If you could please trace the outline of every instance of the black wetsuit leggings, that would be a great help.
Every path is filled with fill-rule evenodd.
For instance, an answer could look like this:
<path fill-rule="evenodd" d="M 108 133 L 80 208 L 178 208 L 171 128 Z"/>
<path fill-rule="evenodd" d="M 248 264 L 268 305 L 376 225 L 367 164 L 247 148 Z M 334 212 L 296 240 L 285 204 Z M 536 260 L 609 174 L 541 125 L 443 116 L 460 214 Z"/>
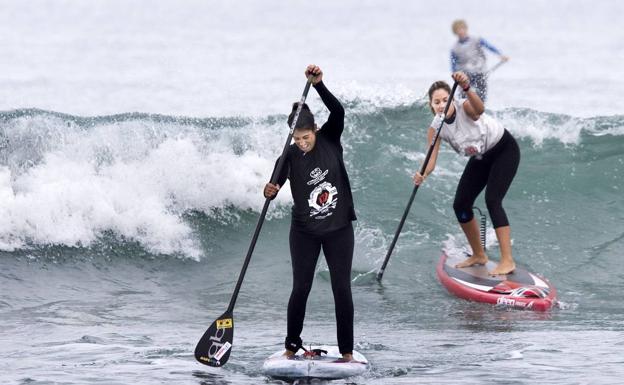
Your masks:
<path fill-rule="evenodd" d="M 351 290 L 351 270 L 354 246 L 354 236 L 352 224 L 348 225 L 340 229 L 324 235 L 314 235 L 300 231 L 291 226 L 290 235 L 290 246 L 293 274 L 293 287 L 288 305 L 287 320 L 287 335 L 285 343 L 286 350 L 296 351 L 301 344 L 300 334 L 303 328 L 307 300 L 313 282 L 318 258 L 322 247 L 329 269 L 334 300 L 337 326 L 337 337 L 339 349 L 342 354 L 353 352 L 353 318 L 354 314 Z"/>
<path fill-rule="evenodd" d="M 457 189 L 453 206 L 457 218 L 460 223 L 466 223 L 472 220 L 474 216 L 472 209 L 475 200 L 482 190 L 486 187 L 485 200 L 494 228 L 508 226 L 509 222 L 502 204 L 503 199 L 508 190 L 517 170 L 520 159 L 519 146 L 511 134 L 506 129 L 501 140 L 491 149 L 484 154 L 480 160 L 475 157 L 470 158 L 460 179 Z"/>

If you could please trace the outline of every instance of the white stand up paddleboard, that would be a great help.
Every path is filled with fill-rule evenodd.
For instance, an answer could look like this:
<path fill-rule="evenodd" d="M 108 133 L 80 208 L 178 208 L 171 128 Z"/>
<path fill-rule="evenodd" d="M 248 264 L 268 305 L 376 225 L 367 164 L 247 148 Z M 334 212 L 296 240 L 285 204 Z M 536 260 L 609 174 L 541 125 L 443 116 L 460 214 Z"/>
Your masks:
<path fill-rule="evenodd" d="M 354 350 L 353 357 L 357 362 L 348 362 L 342 361 L 342 357 L 337 346 L 312 346 L 309 350 L 319 349 L 327 351 L 327 354 L 322 354 L 321 356 L 305 357 L 303 351 L 289 358 L 283 355 L 285 349 L 282 349 L 268 357 L 263 364 L 263 370 L 264 374 L 270 377 L 281 380 L 292 381 L 300 379 L 318 379 L 329 380 L 345 378 L 362 374 L 369 370 L 370 365 L 367 359 L 360 353 Z"/>

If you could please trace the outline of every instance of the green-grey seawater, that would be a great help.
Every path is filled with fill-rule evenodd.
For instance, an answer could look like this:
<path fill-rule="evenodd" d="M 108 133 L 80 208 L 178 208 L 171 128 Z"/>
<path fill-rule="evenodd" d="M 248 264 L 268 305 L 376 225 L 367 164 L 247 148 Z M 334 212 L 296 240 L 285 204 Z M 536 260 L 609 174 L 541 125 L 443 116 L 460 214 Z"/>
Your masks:
<path fill-rule="evenodd" d="M 261 193 L 286 134 L 285 115 L 251 118 L 194 118 L 141 114 L 128 114 L 87 118 L 36 110 L 19 110 L 0 113 L 0 293 L 0 370 L 5 384 L 155 384 L 277 383 L 262 377 L 261 360 L 282 346 L 291 278 L 288 242 L 290 200 L 287 187 L 269 211 L 235 309 L 235 340 L 229 363 L 220 370 L 195 363 L 192 349 L 203 332 L 227 307 L 263 202 Z M 391 108 L 372 108 L 347 100 L 347 119 L 343 142 L 358 216 L 353 278 L 356 348 L 372 361 L 372 372 L 351 382 L 359 384 L 463 383 L 552 384 L 617 383 L 624 373 L 624 305 L 622 301 L 624 229 L 624 116 L 578 118 L 518 108 L 492 112 L 519 141 L 522 157 L 519 171 L 504 202 L 512 227 L 516 262 L 548 278 L 558 288 L 560 306 L 547 313 L 508 311 L 451 297 L 435 278 L 435 265 L 444 247 L 465 247 L 451 207 L 455 188 L 466 160 L 443 145 L 437 169 L 418 193 L 381 285 L 374 279 L 413 187 L 411 177 L 424 157 L 430 112 L 421 103 Z M 309 301 L 303 338 L 306 343 L 335 343 L 335 320 L 327 267 L 321 262 Z M 487 235 L 490 257 L 497 258 L 497 247 L 491 227 Z M 314 104 L 320 120 L 326 115 Z M 481 195 L 476 205 L 485 208 Z"/>

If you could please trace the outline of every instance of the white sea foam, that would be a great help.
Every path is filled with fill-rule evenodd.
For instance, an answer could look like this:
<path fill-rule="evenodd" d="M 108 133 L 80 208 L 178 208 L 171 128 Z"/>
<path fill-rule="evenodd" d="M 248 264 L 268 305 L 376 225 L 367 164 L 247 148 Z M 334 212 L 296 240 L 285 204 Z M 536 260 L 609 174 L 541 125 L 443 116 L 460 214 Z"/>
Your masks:
<path fill-rule="evenodd" d="M 447 234 L 447 239 L 443 243 L 443 250 L 450 256 L 458 257 L 459 256 L 463 257 L 467 255 L 472 255 L 472 250 L 466 239 L 463 235 L 458 233 L 454 234 Z M 498 243 L 494 229 L 490 225 L 486 229 L 486 249 L 489 249 L 497 245 Z M 475 212 L 475 218 L 480 221 L 478 212 Z"/>
<path fill-rule="evenodd" d="M 624 135 L 624 120 L 618 116 L 606 117 L 581 118 L 568 115 L 545 113 L 529 109 L 506 109 L 492 113 L 496 118 L 517 137 L 528 138 L 536 145 L 541 145 L 545 140 L 552 139 L 567 145 L 580 144 L 583 134 L 598 136 L 608 135 L 619 136 Z"/>
<path fill-rule="evenodd" d="M 144 119 L 105 123 L 86 128 L 69 123 L 58 117 L 44 115 L 35 117 L 18 119 L 3 132 L 9 144 L 7 166 L 0 167 L 0 216 L 5 219 L 0 224 L 0 249 L 8 250 L 36 245 L 90 246 L 107 230 L 122 238 L 139 242 L 152 253 L 180 253 L 197 258 L 201 255 L 196 236 L 181 216 L 189 210 L 210 211 L 231 206 L 259 211 L 264 201 L 260 191 L 268 179 L 280 146 L 281 125 L 257 130 L 253 121 L 238 127 L 224 127 L 218 130 L 188 125 L 157 123 Z M 287 186 L 276 201 L 287 202 L 289 194 Z"/>
<path fill-rule="evenodd" d="M 564 144 L 578 144 L 581 138 L 581 134 L 584 129 L 588 128 L 589 124 L 582 119 L 566 116 L 547 114 L 532 110 L 515 110 L 505 110 L 496 114 L 501 123 L 515 135 L 522 138 L 528 138 L 533 141 L 536 145 L 541 145 L 547 139 L 554 139 L 559 141 Z"/>
<path fill-rule="evenodd" d="M 605 122 L 595 116 L 621 114 L 618 91 L 624 87 L 621 74 L 623 30 L 612 18 L 621 13 L 622 3 L 579 1 L 572 8 L 563 0 L 545 3 L 534 0 L 519 4 L 451 0 L 448 9 L 462 9 L 461 16 L 442 11 L 423 12 L 427 3 L 375 5 L 355 1 L 300 3 L 285 8 L 282 3 L 245 1 L 237 8 L 209 2 L 182 1 L 175 2 L 111 0 L 94 7 L 80 3 L 59 7 L 59 1 L 11 2 L 4 4 L 5 22 L 0 24 L 5 60 L 0 63 L 0 109 L 35 108 L 90 116 L 141 111 L 177 116 L 233 116 L 256 117 L 243 124 L 219 124 L 216 131 L 201 124 L 162 123 L 148 118 L 78 124 L 61 116 L 41 114 L 3 121 L 0 185 L 0 210 L 6 219 L 0 226 L 0 248 L 7 250 L 37 244 L 90 245 L 106 230 L 139 242 L 156 254 L 179 251 L 196 257 L 199 253 L 192 230 L 182 217 L 189 210 L 211 211 L 231 207 L 259 210 L 263 201 L 260 192 L 281 149 L 286 131 L 284 123 L 266 123 L 267 117 L 286 113 L 304 85 L 303 67 L 312 61 L 324 67 L 326 84 L 347 106 L 350 119 L 358 114 L 381 115 L 380 123 L 389 121 L 383 110 L 417 107 L 432 80 L 449 79 L 448 52 L 454 40 L 449 23 L 456 17 L 467 18 L 472 34 L 484 36 L 512 58 L 491 76 L 488 107 L 517 137 L 528 138 L 538 145 L 551 138 L 570 146 L 579 143 L 584 133 L 595 135 L 624 135 L 621 118 Z M 446 184 L 461 168 L 443 161 L 436 172 Z M 322 9 L 333 10 L 313 23 L 302 23 L 300 16 Z M 313 90 L 309 100 L 320 121 L 327 115 Z M 275 203 L 285 205 L 290 199 L 287 185 Z M 422 152 L 405 154 L 412 163 L 420 162 Z M 355 140 L 346 137 L 345 149 L 352 150 Z M 299 36 L 314 36 L 313 41 L 300 40 Z M 372 128 L 365 135 L 375 136 Z"/>

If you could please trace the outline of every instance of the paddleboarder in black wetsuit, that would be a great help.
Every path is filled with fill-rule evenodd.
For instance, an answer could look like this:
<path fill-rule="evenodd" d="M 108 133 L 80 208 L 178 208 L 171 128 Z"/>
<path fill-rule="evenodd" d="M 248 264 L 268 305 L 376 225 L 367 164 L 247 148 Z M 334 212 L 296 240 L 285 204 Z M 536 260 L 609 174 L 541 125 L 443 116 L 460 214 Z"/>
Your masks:
<path fill-rule="evenodd" d="M 319 255 L 322 247 L 329 268 L 334 299 L 337 324 L 337 335 L 339 350 L 345 360 L 352 360 L 353 340 L 353 306 L 351 290 L 351 269 L 354 245 L 352 221 L 356 219 L 350 185 L 343 158 L 343 149 L 340 140 L 344 127 L 344 109 L 338 100 L 331 94 L 322 81 L 323 74 L 319 66 L 309 65 L 305 71 L 306 77 L 313 74 L 312 83 L 330 113 L 327 121 L 319 130 L 308 106 L 304 104 L 293 133 L 294 144 L 290 145 L 284 167 L 275 185 L 267 183 L 263 191 L 266 198 L 274 198 L 285 181 L 289 178 L 294 202 L 289 240 L 293 272 L 293 286 L 288 306 L 287 321 L 286 356 L 293 355 L 300 349 L 302 342 L 300 337 L 303 327 L 307 300 L 312 284 Z M 297 105 L 295 102 L 287 124 L 292 123 Z"/>

